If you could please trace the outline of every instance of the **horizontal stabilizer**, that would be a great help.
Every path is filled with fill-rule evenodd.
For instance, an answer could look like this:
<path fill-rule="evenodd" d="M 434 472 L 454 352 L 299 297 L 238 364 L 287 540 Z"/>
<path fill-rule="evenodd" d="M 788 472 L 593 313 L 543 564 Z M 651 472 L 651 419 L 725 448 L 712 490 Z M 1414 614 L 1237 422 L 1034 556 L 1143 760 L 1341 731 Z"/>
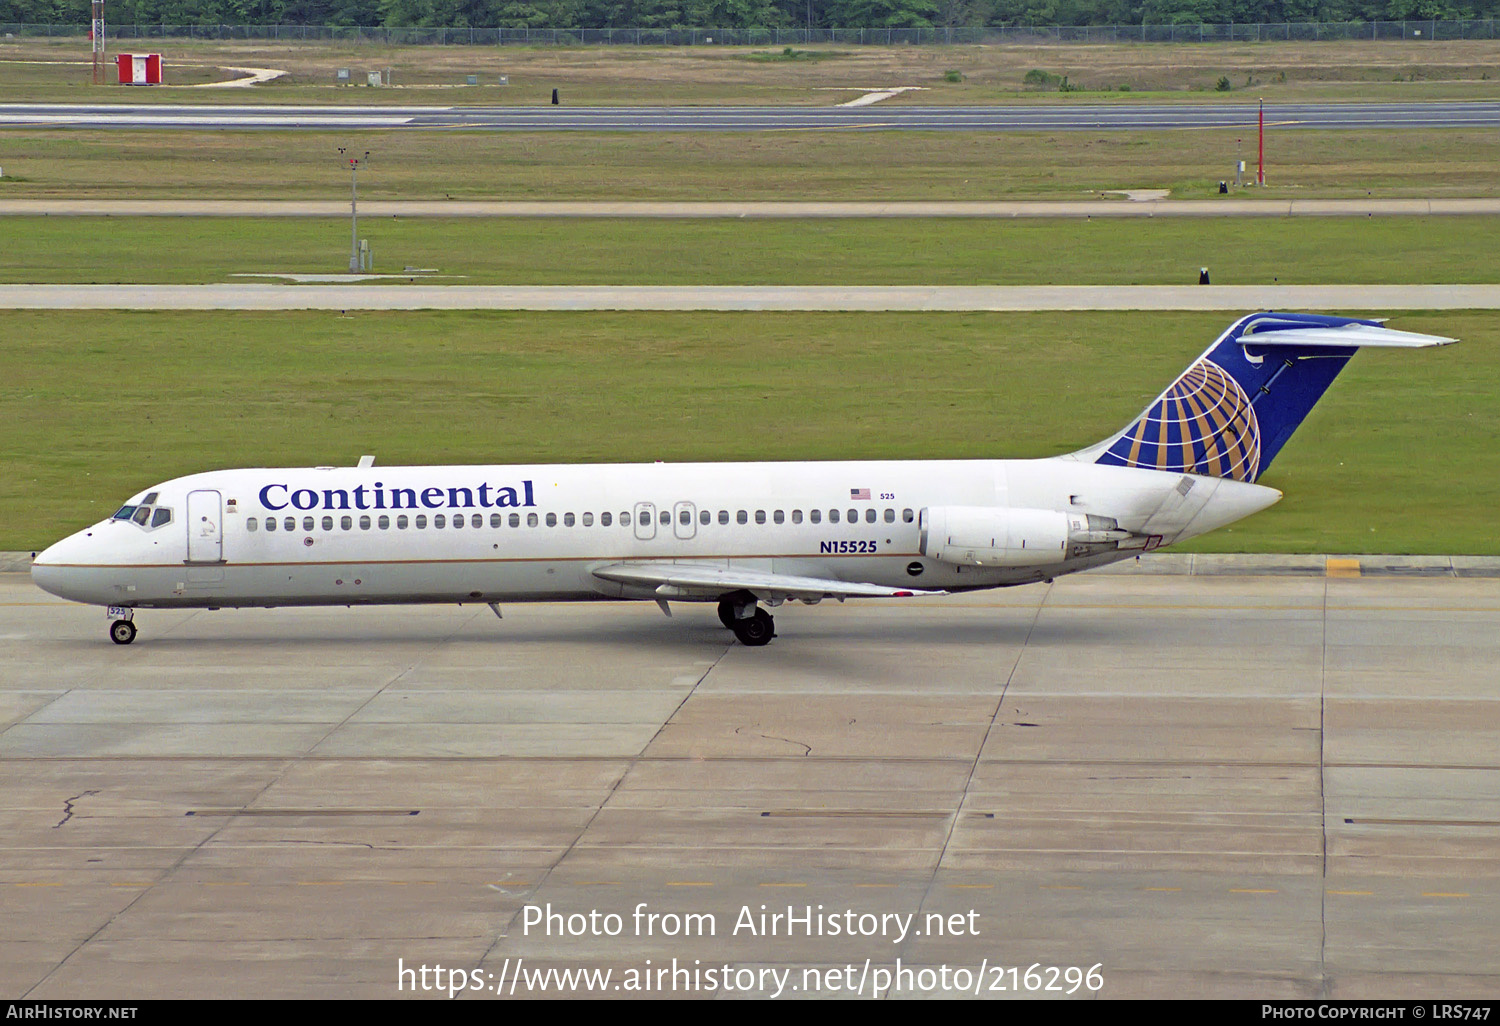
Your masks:
<path fill-rule="evenodd" d="M 1253 347 L 1283 346 L 1320 347 L 1420 348 L 1452 344 L 1459 340 L 1453 338 L 1402 331 L 1368 324 L 1354 322 L 1338 327 L 1308 327 L 1254 331 L 1241 335 L 1238 340 L 1242 346 Z"/>
<path fill-rule="evenodd" d="M 671 597 L 701 596 L 710 598 L 734 591 L 750 591 L 762 599 L 779 598 L 816 599 L 826 597 L 903 597 L 941 593 L 881 586 L 775 573 L 747 568 L 720 565 L 667 562 L 634 562 L 611 564 L 595 569 L 592 574 L 601 579 L 631 586 L 666 589 Z"/>

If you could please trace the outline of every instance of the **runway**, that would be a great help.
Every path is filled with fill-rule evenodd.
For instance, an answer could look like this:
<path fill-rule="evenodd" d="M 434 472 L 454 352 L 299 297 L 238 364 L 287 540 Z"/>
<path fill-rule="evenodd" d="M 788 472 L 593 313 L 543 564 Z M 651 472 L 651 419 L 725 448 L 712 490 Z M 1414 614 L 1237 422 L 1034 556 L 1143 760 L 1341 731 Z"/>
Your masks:
<path fill-rule="evenodd" d="M 0 309 L 145 310 L 334 310 L 733 311 L 928 311 L 1180 310 L 1241 311 L 1258 309 L 1368 311 L 1455 309 L 1500 309 L 1500 285 L 1452 285 L 1036 286 L 498 286 L 436 285 L 414 279 L 402 284 L 53 285 L 0 285 Z"/>
<path fill-rule="evenodd" d="M 857 107 L 701 107 L 435 106 L 354 105 L 0 104 L 0 127 L 141 128 L 188 130 L 290 129 L 295 130 L 362 129 L 663 132 L 869 131 L 873 130 L 1029 132 L 1064 131 L 1148 131 L 1255 127 L 1259 112 L 1255 103 L 1106 103 L 969 106 L 884 105 Z M 1500 126 L 1500 100 L 1395 103 L 1283 103 L 1266 108 L 1267 125 L 1297 129 L 1482 128 Z"/>
<path fill-rule="evenodd" d="M 920 996 L 965 969 L 986 997 L 1030 992 L 1026 969 L 1098 972 L 1073 997 L 1492 997 L 1500 983 L 1491 955 L 1500 942 L 1499 578 L 1078 576 L 1034 588 L 930 600 L 782 608 L 777 641 L 756 651 L 730 643 L 710 609 L 679 606 L 670 620 L 649 604 L 508 606 L 498 622 L 484 607 L 141 613 L 141 639 L 127 650 L 108 644 L 102 612 L 51 600 L 20 574 L 0 574 L 0 890 L 0 990 L 16 998 L 394 997 L 420 986 L 416 966 L 461 970 L 462 983 L 534 993 L 531 969 L 609 969 L 604 993 L 645 967 L 682 969 L 680 994 L 823 993 Z M 744 932 L 740 917 L 790 909 L 797 918 L 851 914 L 872 932 Z M 621 916 L 616 936 L 587 928 L 588 912 Z M 526 905 L 558 914 L 557 931 L 527 925 Z M 688 936 L 668 916 L 713 915 Z"/>
<path fill-rule="evenodd" d="M 1109 200 L 946 201 L 619 201 L 367 200 L 359 206 L 366 217 L 646 218 L 651 219 L 731 218 L 770 219 L 889 218 L 1043 218 L 1492 216 L 1500 213 L 1500 198 L 1465 198 L 1325 199 Z M 115 199 L 81 200 L 49 197 L 34 199 L 0 198 L 0 216 L 177 217 L 343 217 L 350 205 L 342 200 L 119 200 Z"/>

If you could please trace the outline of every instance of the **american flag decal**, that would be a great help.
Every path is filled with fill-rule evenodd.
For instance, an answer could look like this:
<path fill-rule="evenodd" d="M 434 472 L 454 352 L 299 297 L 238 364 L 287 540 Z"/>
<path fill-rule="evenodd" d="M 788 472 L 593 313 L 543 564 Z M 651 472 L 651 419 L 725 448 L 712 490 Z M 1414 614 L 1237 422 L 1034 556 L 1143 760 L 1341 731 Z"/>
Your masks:
<path fill-rule="evenodd" d="M 869 500 L 872 494 L 868 488 L 863 489 L 851 489 L 850 494 L 850 499 L 861 500 Z"/>

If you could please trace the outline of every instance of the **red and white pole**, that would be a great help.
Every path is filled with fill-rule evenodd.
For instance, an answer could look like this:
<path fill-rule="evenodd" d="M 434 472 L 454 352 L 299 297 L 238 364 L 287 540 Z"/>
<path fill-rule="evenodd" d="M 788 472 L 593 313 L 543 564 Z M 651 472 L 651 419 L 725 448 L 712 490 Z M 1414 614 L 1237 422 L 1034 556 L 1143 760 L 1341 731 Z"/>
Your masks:
<path fill-rule="evenodd" d="M 1262 98 L 1259 105 L 1258 124 L 1258 156 L 1257 183 L 1260 187 L 1265 185 L 1264 160 L 1264 102 Z"/>

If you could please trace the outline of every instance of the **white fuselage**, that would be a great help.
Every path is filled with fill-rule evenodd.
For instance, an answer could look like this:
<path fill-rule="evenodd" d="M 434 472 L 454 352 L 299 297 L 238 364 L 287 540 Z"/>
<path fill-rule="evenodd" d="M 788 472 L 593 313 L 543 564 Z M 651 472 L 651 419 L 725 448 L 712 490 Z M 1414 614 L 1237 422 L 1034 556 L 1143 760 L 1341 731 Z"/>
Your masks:
<path fill-rule="evenodd" d="M 144 525 L 128 518 L 106 520 L 52 545 L 36 559 L 32 575 L 43 588 L 71 600 L 123 607 L 246 606 L 654 598 L 653 591 L 595 577 L 594 569 L 624 562 L 689 563 L 930 591 L 983 588 L 1031 582 L 1114 561 L 1206 532 L 1260 510 L 1281 496 L 1274 489 L 1217 478 L 1090 464 L 1064 457 L 1044 460 L 311 468 L 227 470 L 196 474 L 163 483 L 133 498 L 153 511 Z M 935 506 L 1077 512 L 1111 518 L 1134 540 L 1116 547 L 1069 548 L 1025 565 L 966 565 L 923 555 L 922 511 Z"/>

